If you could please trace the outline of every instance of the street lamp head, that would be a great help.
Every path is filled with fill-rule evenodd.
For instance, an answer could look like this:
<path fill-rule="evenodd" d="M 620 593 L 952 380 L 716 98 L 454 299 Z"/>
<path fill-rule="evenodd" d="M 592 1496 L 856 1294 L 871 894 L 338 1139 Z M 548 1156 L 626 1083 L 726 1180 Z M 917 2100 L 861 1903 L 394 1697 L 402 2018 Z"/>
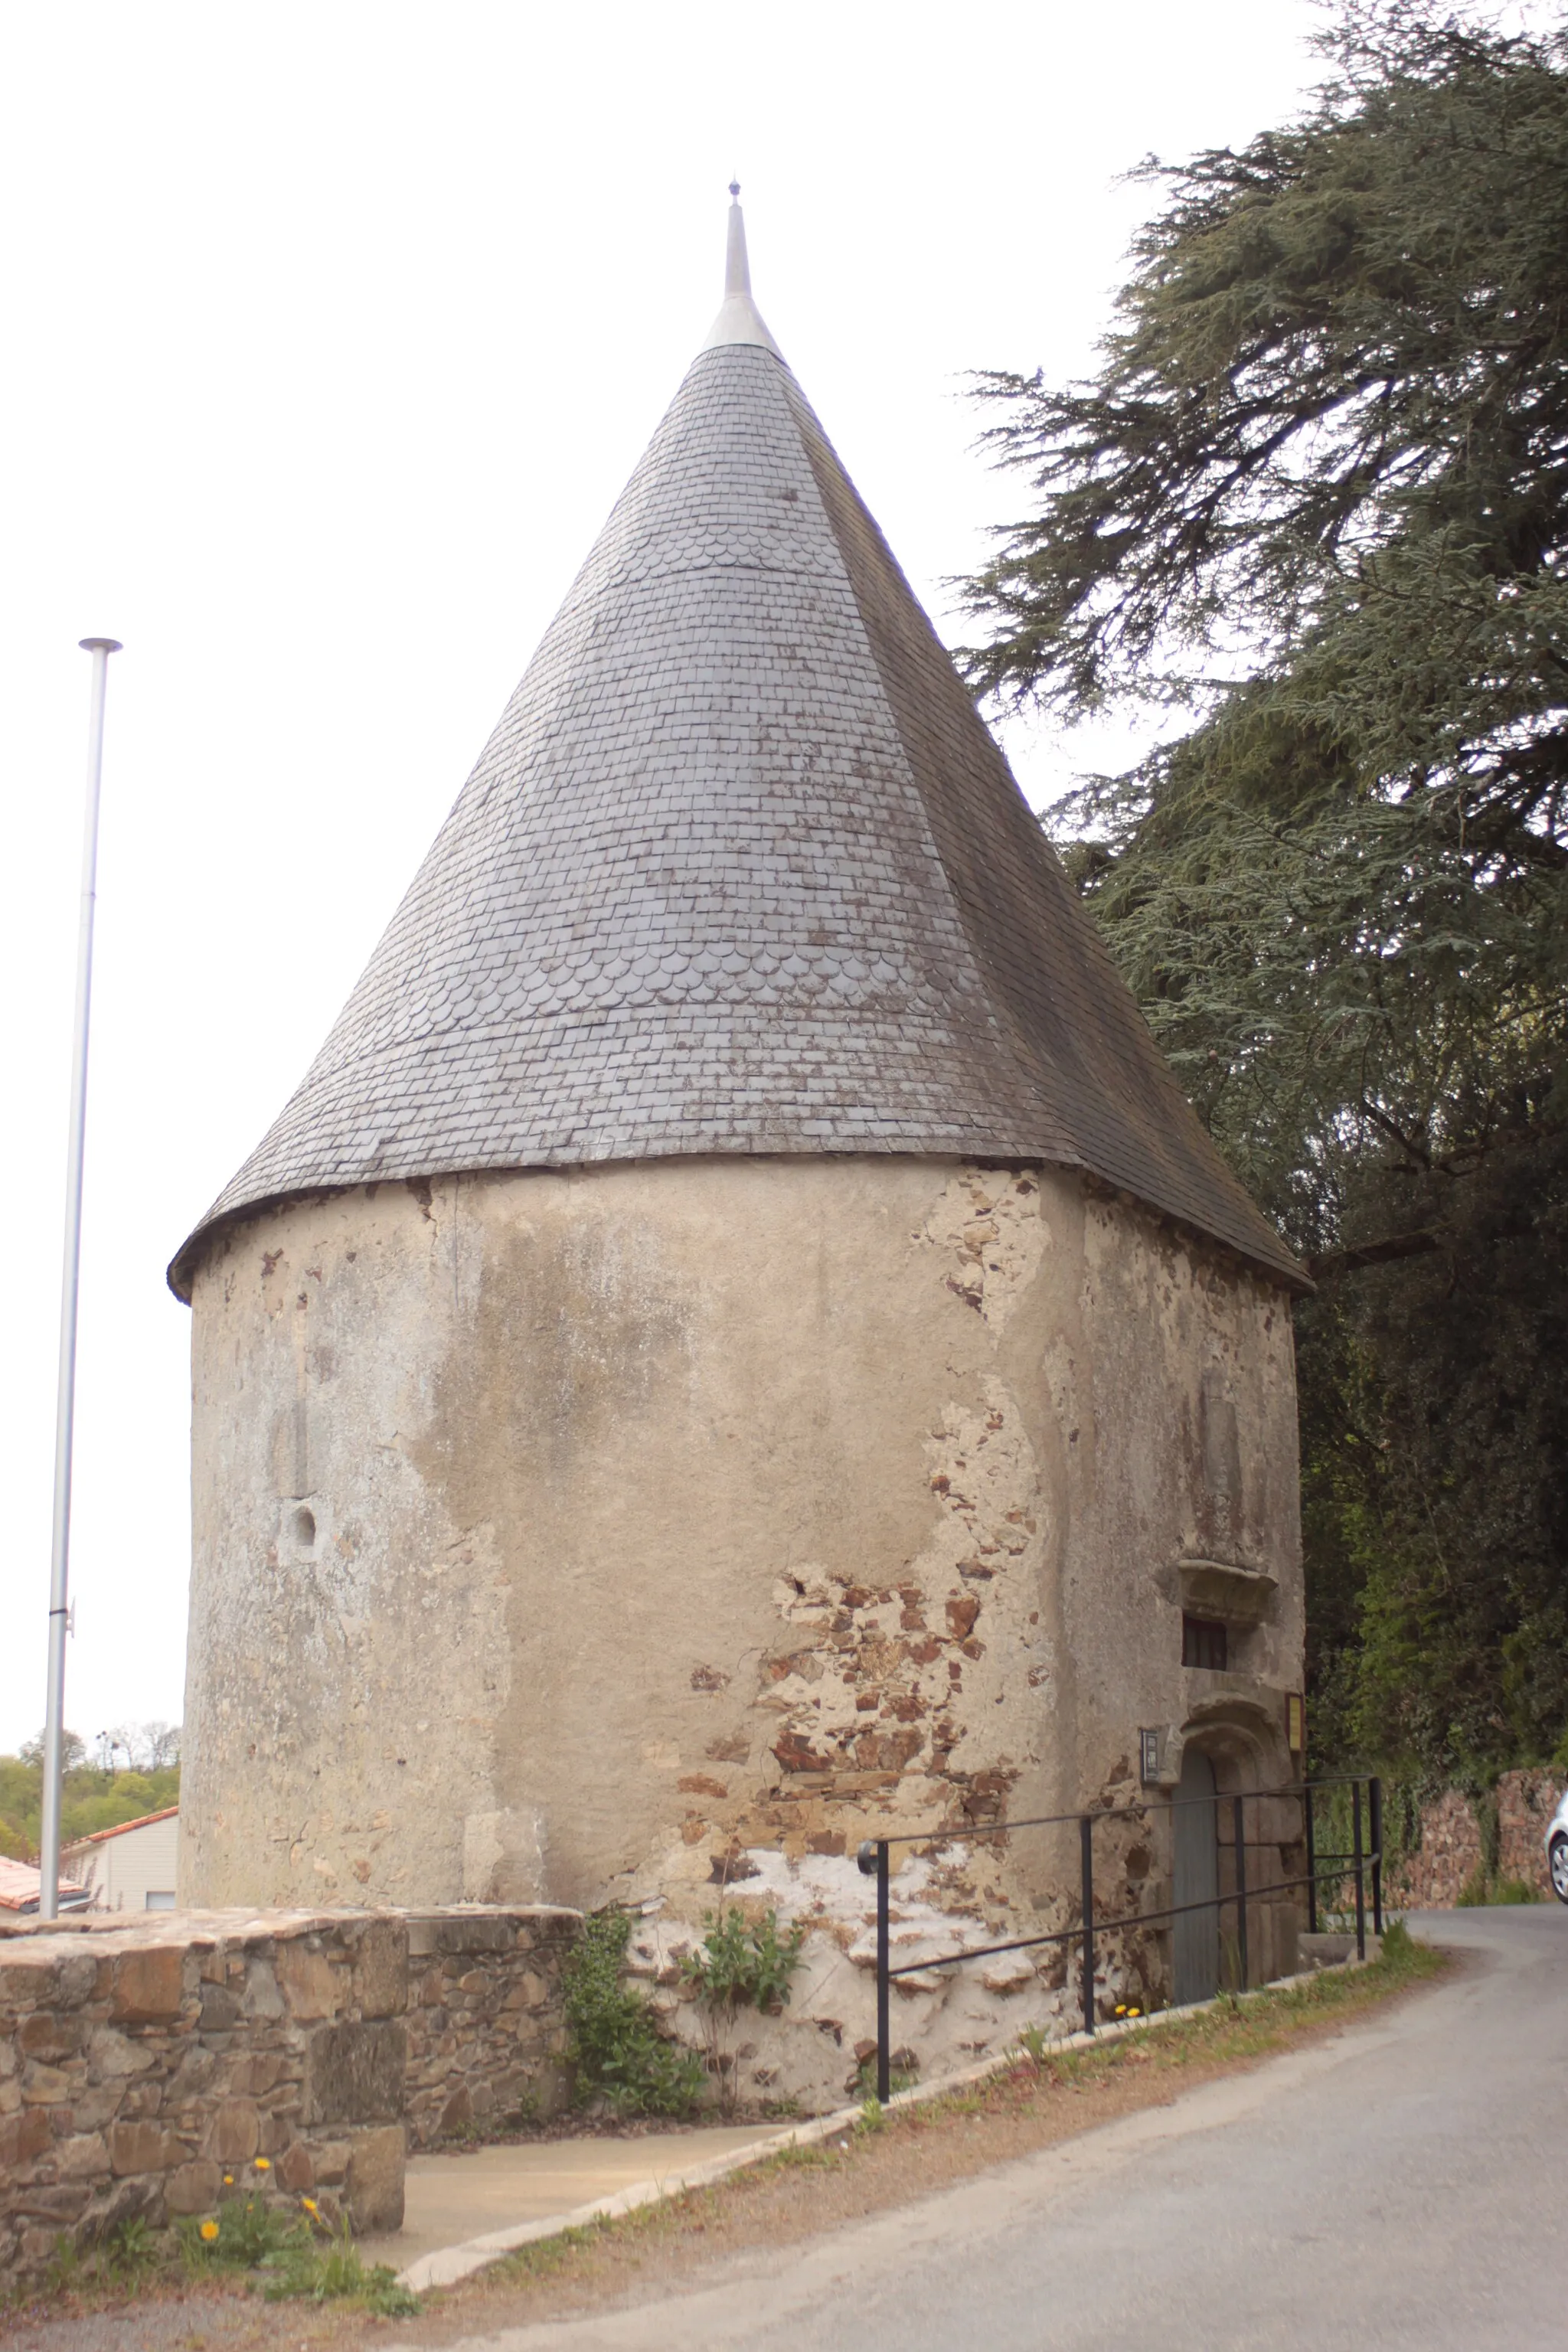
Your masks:
<path fill-rule="evenodd" d="M 122 649 L 121 642 L 106 637 L 100 636 L 84 638 L 79 642 L 81 649 L 111 653 Z"/>

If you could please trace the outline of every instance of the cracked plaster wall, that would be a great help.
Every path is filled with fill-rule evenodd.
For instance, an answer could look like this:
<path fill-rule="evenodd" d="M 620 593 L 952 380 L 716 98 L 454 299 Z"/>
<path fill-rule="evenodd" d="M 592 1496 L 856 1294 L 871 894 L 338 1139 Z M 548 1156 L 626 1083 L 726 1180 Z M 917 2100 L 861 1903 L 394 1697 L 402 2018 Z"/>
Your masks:
<path fill-rule="evenodd" d="M 812 1923 L 815 2018 L 828 2073 L 860 2036 L 866 1889 L 851 1858 L 861 1836 L 1135 1798 L 1138 1726 L 1165 1727 L 1168 1773 L 1194 1732 L 1235 1778 L 1286 1777 L 1282 1693 L 1300 1685 L 1301 1618 L 1289 1308 L 1282 1292 L 1061 1171 L 852 1157 L 647 1162 L 371 1187 L 288 1203 L 217 1235 L 194 1296 L 195 1529 L 181 1900 L 191 1902 L 663 1901 L 659 1935 L 678 1937 L 720 1894 L 779 1901 Z M 899 1897 L 973 1937 L 1054 1927 L 1077 1880 L 1076 1836 L 1037 1832 L 910 1855 Z M 1271 1620 L 1247 1634 L 1225 1675 L 1182 1668 L 1178 1560 L 1225 1557 L 1275 1580 Z M 967 2048 L 984 2041 L 991 2008 L 1060 2007 L 1062 1965 L 1048 1956 L 980 1996 L 973 1968 L 908 1997 Z M 1105 1832 L 1107 1885 L 1152 1905 L 1169 1865 L 1155 1837 Z M 1108 1962 L 1107 1990 L 1157 1986 L 1161 1948 L 1152 1940 Z"/>

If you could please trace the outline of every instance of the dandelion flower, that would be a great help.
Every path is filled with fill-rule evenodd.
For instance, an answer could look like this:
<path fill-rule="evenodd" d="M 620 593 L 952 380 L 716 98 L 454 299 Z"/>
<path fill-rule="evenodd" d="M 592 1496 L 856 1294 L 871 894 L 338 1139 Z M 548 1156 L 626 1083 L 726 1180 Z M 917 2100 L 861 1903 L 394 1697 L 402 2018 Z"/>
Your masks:
<path fill-rule="evenodd" d="M 270 2162 L 267 2158 L 258 2156 L 254 2161 L 256 2169 L 264 2172 L 270 2169 Z"/>
<path fill-rule="evenodd" d="M 301 2200 L 304 2210 L 313 2215 L 318 2213 L 319 2208 L 316 2200 L 308 2197 Z"/>
<path fill-rule="evenodd" d="M 219 2234 L 219 2223 L 215 2220 L 210 2218 L 201 2222 L 199 2234 L 204 2242 L 210 2242 L 216 2240 Z"/>
<path fill-rule="evenodd" d="M 223 2186 L 230 2186 L 234 2185 L 234 2176 L 226 2174 L 223 2176 Z"/>

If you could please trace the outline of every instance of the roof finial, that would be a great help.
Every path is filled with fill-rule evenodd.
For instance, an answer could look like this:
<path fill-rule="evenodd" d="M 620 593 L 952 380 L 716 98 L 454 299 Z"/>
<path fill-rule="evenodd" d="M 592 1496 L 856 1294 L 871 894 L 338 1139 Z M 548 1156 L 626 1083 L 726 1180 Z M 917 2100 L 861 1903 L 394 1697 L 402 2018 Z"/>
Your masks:
<path fill-rule="evenodd" d="M 740 184 L 737 176 L 730 184 L 731 205 L 728 220 L 724 301 L 704 348 L 740 343 L 759 345 L 779 356 L 777 347 L 752 303 L 743 215 L 739 202 Z"/>
<path fill-rule="evenodd" d="M 750 297 L 751 288 L 743 215 L 739 202 L 739 183 L 736 179 L 729 184 L 732 202 L 729 212 L 725 289 L 726 299 L 735 296 Z"/>

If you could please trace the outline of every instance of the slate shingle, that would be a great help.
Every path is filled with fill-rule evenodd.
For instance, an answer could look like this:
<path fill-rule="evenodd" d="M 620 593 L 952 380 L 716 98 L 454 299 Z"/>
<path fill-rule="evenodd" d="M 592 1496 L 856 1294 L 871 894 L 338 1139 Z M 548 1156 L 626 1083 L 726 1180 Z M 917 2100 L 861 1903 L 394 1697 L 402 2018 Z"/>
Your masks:
<path fill-rule="evenodd" d="M 205 1234 L 234 1214 L 303 1192 L 392 1179 L 688 1154 L 894 1152 L 1046 1160 L 1084 1169 L 1226 1243 L 1285 1281 L 1300 1279 L 1293 1260 L 1215 1153 L 1164 1065 L 948 657 L 785 365 L 753 341 L 709 347 L 699 355 L 341 1015 L 293 1098 L 177 1255 L 169 1279 L 185 1297 Z"/>

